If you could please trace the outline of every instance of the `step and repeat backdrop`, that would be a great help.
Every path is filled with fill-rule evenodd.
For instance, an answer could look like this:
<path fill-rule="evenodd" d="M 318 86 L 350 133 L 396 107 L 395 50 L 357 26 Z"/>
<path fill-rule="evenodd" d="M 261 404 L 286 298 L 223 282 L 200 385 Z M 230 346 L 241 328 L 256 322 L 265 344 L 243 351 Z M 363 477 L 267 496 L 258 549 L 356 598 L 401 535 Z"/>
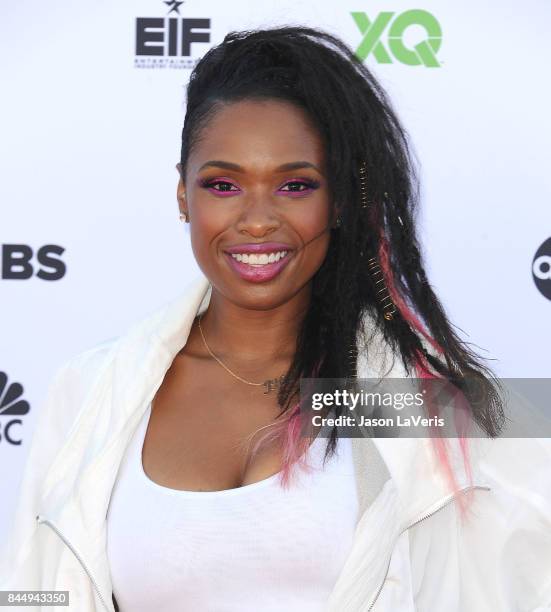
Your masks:
<path fill-rule="evenodd" d="M 129 2 L 50 0 L 3 3 L 0 9 L 1 80 L 0 113 L 0 309 L 0 547 L 7 535 L 31 435 L 49 383 L 57 368 L 75 353 L 123 333 L 132 324 L 176 296 L 198 272 L 190 249 L 188 227 L 179 221 L 176 192 L 180 132 L 185 110 L 185 86 L 194 63 L 229 31 L 286 24 L 315 25 L 342 36 L 385 85 L 408 132 L 421 166 L 422 202 L 419 224 L 430 279 L 463 337 L 487 359 L 498 375 L 510 377 L 550 377 L 551 373 L 551 180 L 549 165 L 551 91 L 548 76 L 551 42 L 547 34 L 551 5 L 544 1 L 513 2 L 380 1 L 140 0 Z"/>

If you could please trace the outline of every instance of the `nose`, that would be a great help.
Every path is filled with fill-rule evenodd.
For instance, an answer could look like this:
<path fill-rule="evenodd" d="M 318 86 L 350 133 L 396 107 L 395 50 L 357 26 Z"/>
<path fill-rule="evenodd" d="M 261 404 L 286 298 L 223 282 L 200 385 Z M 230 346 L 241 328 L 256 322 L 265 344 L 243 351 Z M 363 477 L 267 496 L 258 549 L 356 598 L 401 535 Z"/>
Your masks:
<path fill-rule="evenodd" d="M 246 234 L 255 237 L 260 238 L 270 234 L 278 229 L 281 225 L 281 221 L 269 196 L 255 195 L 250 195 L 244 203 L 244 208 L 240 215 L 236 224 L 236 228 L 239 233 Z"/>

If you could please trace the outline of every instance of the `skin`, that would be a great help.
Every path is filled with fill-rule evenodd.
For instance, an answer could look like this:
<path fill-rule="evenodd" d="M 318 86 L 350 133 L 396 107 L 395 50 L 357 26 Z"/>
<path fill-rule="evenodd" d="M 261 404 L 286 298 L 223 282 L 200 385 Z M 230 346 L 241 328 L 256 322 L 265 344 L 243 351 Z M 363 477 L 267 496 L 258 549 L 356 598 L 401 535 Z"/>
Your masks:
<path fill-rule="evenodd" d="M 331 203 L 325 170 L 325 151 L 321 137 L 302 109 L 283 101 L 260 101 L 246 100 L 222 106 L 208 122 L 191 154 L 184 174 L 179 166 L 177 198 L 180 211 L 188 213 L 192 247 L 199 266 L 212 285 L 211 300 L 201 322 L 210 349 L 234 372 L 249 381 L 260 382 L 282 376 L 290 365 L 295 349 L 297 331 L 310 303 L 312 278 L 325 258 L 336 214 Z M 203 491 L 233 488 L 267 478 L 281 469 L 281 451 L 273 445 L 251 460 L 246 441 L 257 430 L 273 421 L 280 409 L 274 392 L 266 394 L 266 388 L 244 384 L 227 373 L 208 353 L 195 320 L 185 345 L 169 369 L 155 397 L 141 458 L 146 474 L 157 483 L 176 489 Z M 271 241 L 288 243 L 293 249 L 289 263 L 275 279 L 255 284 L 238 276 L 228 263 L 224 249 L 234 245 Z M 306 161 L 307 167 L 281 171 L 281 165 Z M 214 161 L 230 162 L 240 168 L 206 165 Z"/>

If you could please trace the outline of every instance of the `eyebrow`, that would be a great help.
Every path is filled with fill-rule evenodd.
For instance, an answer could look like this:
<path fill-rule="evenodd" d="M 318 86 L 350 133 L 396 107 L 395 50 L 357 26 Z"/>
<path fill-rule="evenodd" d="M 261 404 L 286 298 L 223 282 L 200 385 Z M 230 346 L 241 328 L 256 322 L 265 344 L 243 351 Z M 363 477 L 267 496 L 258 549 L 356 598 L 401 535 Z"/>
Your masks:
<path fill-rule="evenodd" d="M 311 168 L 317 171 L 318 173 L 323 174 L 319 168 L 316 165 L 306 161 L 295 161 L 297 162 L 292 162 L 281 165 L 274 170 L 277 172 L 284 172 L 306 168 Z M 220 160 L 211 160 L 202 165 L 199 169 L 200 171 L 208 167 L 214 167 L 221 168 L 238 172 L 243 172 L 245 171 L 243 167 L 237 164 Z"/>

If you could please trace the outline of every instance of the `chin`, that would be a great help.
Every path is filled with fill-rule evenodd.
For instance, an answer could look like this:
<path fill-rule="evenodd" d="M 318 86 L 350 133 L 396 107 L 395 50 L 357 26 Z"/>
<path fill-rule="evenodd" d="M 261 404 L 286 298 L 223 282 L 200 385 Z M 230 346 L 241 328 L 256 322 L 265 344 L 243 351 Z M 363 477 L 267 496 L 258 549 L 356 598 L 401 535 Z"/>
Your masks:
<path fill-rule="evenodd" d="M 231 292 L 236 299 L 235 302 L 244 307 L 254 310 L 268 310 L 276 308 L 290 300 L 295 293 L 289 288 L 276 287 L 265 284 L 256 284 L 255 286 L 244 288 L 239 290 L 235 289 Z"/>
<path fill-rule="evenodd" d="M 272 281 L 265 283 L 243 283 L 238 285 L 234 282 L 221 285 L 217 285 L 222 296 L 234 304 L 240 307 L 252 310 L 264 311 L 274 309 L 290 301 L 301 290 L 302 286 L 288 283 L 277 283 Z"/>

